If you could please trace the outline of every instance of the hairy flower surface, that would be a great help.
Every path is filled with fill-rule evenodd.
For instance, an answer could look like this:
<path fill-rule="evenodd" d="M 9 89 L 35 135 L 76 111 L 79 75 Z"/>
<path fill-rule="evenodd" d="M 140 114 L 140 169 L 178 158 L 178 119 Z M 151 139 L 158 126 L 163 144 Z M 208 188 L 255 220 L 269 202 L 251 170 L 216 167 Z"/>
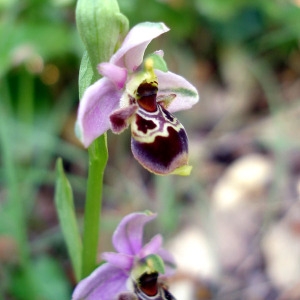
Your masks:
<path fill-rule="evenodd" d="M 155 266 L 155 260 L 150 257 L 158 257 L 163 261 L 167 271 L 174 267 L 174 262 L 172 257 L 167 251 L 162 248 L 162 238 L 159 234 L 154 236 L 147 244 L 143 245 L 143 230 L 146 223 L 153 220 L 156 216 L 155 214 L 141 213 L 132 213 L 123 218 L 113 234 L 112 242 L 117 252 L 106 252 L 102 254 L 102 258 L 107 262 L 103 264 L 94 271 L 86 278 L 81 281 L 75 289 L 72 298 L 74 300 L 110 300 L 117 299 L 119 294 L 125 292 L 135 292 L 131 283 L 145 271 L 158 272 Z M 142 265 L 149 261 L 146 270 Z"/>
<path fill-rule="evenodd" d="M 171 173 L 185 175 L 189 174 L 191 168 L 188 164 L 188 141 L 186 133 L 182 125 L 171 113 L 190 108 L 199 100 L 197 89 L 182 77 L 167 70 L 162 51 L 157 51 L 151 56 L 144 58 L 144 53 L 151 40 L 170 30 L 162 23 L 155 23 L 145 22 L 137 25 L 131 29 L 120 48 L 111 58 L 109 62 L 99 63 L 98 70 L 103 77 L 88 88 L 85 92 L 80 102 L 77 121 L 77 133 L 83 144 L 87 147 L 98 137 L 109 129 L 116 133 L 120 133 L 131 125 L 132 139 L 131 146 L 134 156 L 146 169 L 157 174 L 165 175 Z"/>

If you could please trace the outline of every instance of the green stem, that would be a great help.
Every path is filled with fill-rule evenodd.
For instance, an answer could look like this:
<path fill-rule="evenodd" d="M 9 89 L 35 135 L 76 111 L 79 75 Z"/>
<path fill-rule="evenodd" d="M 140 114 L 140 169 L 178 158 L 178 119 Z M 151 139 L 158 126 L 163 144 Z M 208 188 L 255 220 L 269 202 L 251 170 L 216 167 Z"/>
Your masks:
<path fill-rule="evenodd" d="M 7 192 L 8 201 L 13 209 L 12 211 L 14 215 L 14 224 L 13 229 L 14 233 L 18 246 L 20 257 L 20 261 L 22 265 L 27 265 L 29 261 L 29 246 L 27 236 L 26 215 L 26 211 L 24 208 L 24 199 L 20 191 L 20 184 L 18 176 L 17 163 L 15 158 L 13 149 L 15 145 L 13 144 L 14 140 L 10 136 L 8 128 L 10 128 L 11 124 L 11 115 L 9 115 L 9 110 L 6 106 L 1 103 L 0 106 L 0 153 L 3 160 L 4 177 L 6 181 L 8 194 Z M 2 87 L 0 87 L 0 91 L 2 91 Z"/>
<path fill-rule="evenodd" d="M 20 78 L 19 88 L 18 107 L 18 117 L 20 121 L 25 123 L 26 124 L 32 124 L 33 120 L 34 108 L 34 80 L 33 75 L 29 73 L 26 70 L 22 70 Z"/>
<path fill-rule="evenodd" d="M 37 299 L 36 286 L 32 276 L 30 258 L 30 247 L 27 234 L 27 219 L 24 199 L 24 195 L 22 193 L 20 180 L 18 174 L 18 167 L 17 162 L 14 156 L 14 141 L 11 137 L 8 128 L 11 128 L 12 122 L 12 116 L 8 113 L 12 109 L 7 108 L 0 100 L 0 153 L 3 160 L 4 178 L 7 188 L 7 203 L 10 205 L 12 214 L 11 217 L 14 221 L 11 228 L 11 233 L 16 240 L 18 248 L 19 260 L 22 271 L 25 275 L 26 281 L 24 285 L 30 295 L 30 298 L 34 300 Z M 0 92 L 4 90 L 1 85 L 0 87 Z"/>
<path fill-rule="evenodd" d="M 87 188 L 87 192 L 85 208 L 84 221 L 83 243 L 82 260 L 82 268 L 81 277 L 83 278 L 90 274 L 95 269 L 97 261 L 97 255 L 99 236 L 102 201 L 103 177 L 108 157 L 106 134 L 105 134 L 97 138 L 89 148 L 89 170 Z"/>
<path fill-rule="evenodd" d="M 178 219 L 179 211 L 175 201 L 176 197 L 175 189 L 171 188 L 174 186 L 174 176 L 156 176 L 155 178 L 156 190 L 158 202 L 157 212 L 158 212 L 160 217 L 158 220 L 160 227 L 158 228 L 162 228 L 164 234 L 172 233 L 176 229 L 177 223 L 175 220 Z"/>

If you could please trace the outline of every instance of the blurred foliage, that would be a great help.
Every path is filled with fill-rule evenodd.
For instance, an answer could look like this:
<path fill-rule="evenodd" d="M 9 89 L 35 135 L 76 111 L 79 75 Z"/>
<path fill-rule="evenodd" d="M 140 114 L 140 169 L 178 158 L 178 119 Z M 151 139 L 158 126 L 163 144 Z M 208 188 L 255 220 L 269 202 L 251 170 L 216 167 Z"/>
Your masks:
<path fill-rule="evenodd" d="M 74 136 L 73 128 L 78 98 L 78 71 L 83 49 L 76 28 L 74 13 L 76 4 L 74 0 L 0 0 L 0 163 L 0 299 L 67 299 L 74 284 L 74 275 L 70 273 L 70 266 L 61 233 L 58 227 L 53 201 L 53 189 L 55 178 L 54 164 L 58 155 L 63 158 L 75 195 L 79 217 L 83 204 L 87 159 L 87 155 Z M 165 55 L 173 63 L 180 58 L 177 67 L 184 66 L 184 75 L 193 76 L 189 71 L 190 66 L 204 61 L 212 66 L 213 79 L 224 83 L 222 69 L 224 49 L 234 46 L 244 50 L 251 59 L 259 61 L 264 72 L 257 78 L 266 93 L 277 86 L 276 80 L 265 82 L 264 74 L 270 74 L 269 78 L 278 78 L 282 69 L 287 68 L 293 78 L 300 76 L 300 63 L 294 57 L 299 57 L 300 13 L 299 1 L 225 0 L 177 0 L 161 1 L 123 0 L 119 2 L 121 11 L 130 19 L 130 26 L 143 21 L 164 21 L 172 30 L 164 37 Z M 128 180 L 126 172 L 130 161 L 128 134 L 116 137 L 110 136 L 110 161 L 106 177 L 105 198 L 106 208 L 118 211 L 149 208 L 160 212 L 160 230 L 171 234 L 177 228 L 176 215 L 187 211 L 186 205 L 194 196 L 202 193 L 200 186 L 191 179 L 165 179 L 154 181 L 150 175 L 138 168 L 136 178 Z M 164 198 L 153 203 L 153 193 L 138 187 L 139 180 L 143 180 L 145 185 L 155 190 L 157 199 Z M 104 227 L 110 234 L 115 224 L 109 217 Z M 196 85 L 202 79 L 189 77 Z M 176 200 L 180 194 L 185 201 L 181 202 Z M 199 124 L 192 129 L 198 130 Z M 122 216 L 115 216 L 115 221 Z M 4 255 L 7 251 L 12 255 Z"/>
<path fill-rule="evenodd" d="M 293 47 L 297 47 L 298 43 L 300 24 L 299 18 L 300 7 L 290 1 L 276 1 L 220 0 L 193 0 L 183 1 L 179 0 L 159 1 L 149 1 L 146 6 L 142 1 L 136 0 L 125 0 L 120 2 L 121 9 L 128 16 L 131 21 L 132 25 L 146 19 L 152 21 L 164 21 L 171 29 L 172 38 L 183 44 L 189 41 L 193 41 L 196 45 L 197 54 L 202 56 L 215 49 L 231 43 L 240 43 L 248 47 L 256 55 L 264 54 L 267 51 L 274 51 L 278 55 L 286 55 Z"/>

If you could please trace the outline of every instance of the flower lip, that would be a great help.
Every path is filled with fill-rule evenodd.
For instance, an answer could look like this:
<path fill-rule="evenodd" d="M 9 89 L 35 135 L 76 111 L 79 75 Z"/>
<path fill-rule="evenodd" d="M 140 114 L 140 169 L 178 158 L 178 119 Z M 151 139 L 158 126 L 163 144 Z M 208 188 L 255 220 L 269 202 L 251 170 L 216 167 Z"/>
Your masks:
<path fill-rule="evenodd" d="M 158 292 L 158 287 L 157 283 L 158 277 L 159 274 L 156 272 L 155 272 L 148 274 L 149 273 L 144 273 L 139 279 L 138 285 L 142 292 L 148 296 L 151 297 L 155 296 Z"/>
<path fill-rule="evenodd" d="M 157 104 L 156 97 L 158 89 L 156 84 L 150 83 L 145 82 L 141 84 L 140 84 L 137 90 L 138 103 L 140 107 L 148 112 L 155 112 L 157 109 Z"/>

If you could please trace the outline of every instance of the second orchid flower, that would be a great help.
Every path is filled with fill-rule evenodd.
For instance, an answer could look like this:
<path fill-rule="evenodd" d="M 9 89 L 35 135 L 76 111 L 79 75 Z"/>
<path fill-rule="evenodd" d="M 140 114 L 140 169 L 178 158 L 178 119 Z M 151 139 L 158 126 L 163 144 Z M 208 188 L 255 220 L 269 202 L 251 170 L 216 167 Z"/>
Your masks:
<path fill-rule="evenodd" d="M 149 212 L 135 212 L 124 217 L 116 229 L 113 235 L 112 242 L 117 252 L 106 252 L 102 254 L 102 258 L 107 262 L 100 266 L 78 284 L 73 293 L 72 300 L 102 300 L 125 299 L 174 299 L 168 291 L 157 282 L 163 273 L 168 276 L 172 274 L 175 264 L 174 260 L 171 254 L 162 247 L 163 240 L 160 234 L 155 235 L 148 243 L 144 244 L 144 226 L 149 222 L 155 219 L 156 215 Z M 162 294 L 164 298 L 161 298 Z"/>
<path fill-rule="evenodd" d="M 103 77 L 88 88 L 85 92 L 79 106 L 77 122 L 77 133 L 83 144 L 87 147 L 98 137 L 109 129 L 116 133 L 120 133 L 131 125 L 132 140 L 131 147 L 134 157 L 147 169 L 156 174 L 165 175 L 170 174 L 189 175 L 191 168 L 188 164 L 188 141 L 184 126 L 171 114 L 177 111 L 191 108 L 200 99 L 194 86 L 182 77 L 168 71 L 163 58 L 163 51 L 158 51 L 144 59 L 144 53 L 151 40 L 170 30 L 162 23 L 155 23 L 145 22 L 137 25 L 131 29 L 120 48 L 111 58 L 109 62 L 99 64 L 98 70 Z"/>

